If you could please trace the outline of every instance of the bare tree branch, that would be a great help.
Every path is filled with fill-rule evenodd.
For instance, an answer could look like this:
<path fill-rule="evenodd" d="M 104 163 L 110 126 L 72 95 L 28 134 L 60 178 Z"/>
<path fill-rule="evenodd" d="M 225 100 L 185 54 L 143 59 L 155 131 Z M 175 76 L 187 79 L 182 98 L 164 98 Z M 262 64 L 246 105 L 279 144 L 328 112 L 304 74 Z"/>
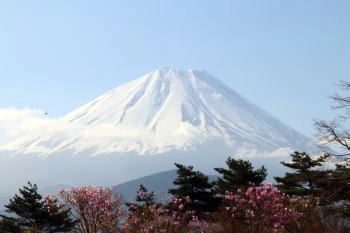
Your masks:
<path fill-rule="evenodd" d="M 342 110 L 342 111 L 338 118 L 332 121 L 326 121 L 322 120 L 318 121 L 315 121 L 315 127 L 319 132 L 321 141 L 325 144 L 332 145 L 336 145 L 341 147 L 345 151 L 342 153 L 333 154 L 334 157 L 342 157 L 350 160 L 350 130 L 345 127 L 346 123 L 350 118 L 350 96 L 343 96 L 336 94 L 330 97 L 333 102 L 332 108 L 336 110 Z M 350 91 L 350 82 L 344 81 L 340 81 L 339 85 L 342 89 L 346 91 Z"/>
<path fill-rule="evenodd" d="M 344 110 L 344 113 L 339 117 L 345 119 L 350 117 L 350 96 L 342 96 L 338 94 L 336 94 L 334 95 L 329 97 L 333 102 L 332 108 L 337 110 L 338 109 Z M 344 81 L 340 81 L 338 85 L 344 90 L 346 91 L 350 91 L 350 82 Z"/>

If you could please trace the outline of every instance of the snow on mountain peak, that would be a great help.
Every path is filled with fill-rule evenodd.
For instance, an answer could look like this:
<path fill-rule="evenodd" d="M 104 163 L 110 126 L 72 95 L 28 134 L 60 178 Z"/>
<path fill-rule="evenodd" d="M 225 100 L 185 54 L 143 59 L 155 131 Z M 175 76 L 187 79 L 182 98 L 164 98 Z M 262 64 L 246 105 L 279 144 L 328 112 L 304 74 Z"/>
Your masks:
<path fill-rule="evenodd" d="M 0 130 L 4 129 L 6 141 L 0 143 L 0 171 L 2 190 L 13 190 L 28 180 L 36 181 L 40 186 L 60 182 L 71 186 L 90 185 L 108 186 L 165 170 L 174 169 L 174 162 L 190 165 L 208 174 L 212 173 L 214 167 L 222 167 L 228 156 L 249 159 L 255 167 L 265 166 L 272 177 L 282 175 L 282 167 L 277 165 L 294 150 L 313 152 L 316 148 L 309 144 L 309 140 L 244 98 L 210 74 L 204 71 L 182 70 L 164 68 L 146 74 L 135 80 L 118 87 L 60 118 L 50 118 L 44 111 L 20 110 L 14 109 L 0 112 L 1 119 Z"/>
<path fill-rule="evenodd" d="M 74 129 L 74 133 L 69 133 L 49 135 L 49 139 L 30 139 L 30 147 L 23 147 L 28 144 L 28 139 L 12 144 L 14 148 L 19 145 L 23 152 L 40 152 L 48 154 L 68 150 L 76 153 L 87 150 L 93 150 L 95 154 L 127 152 L 133 151 L 139 154 L 149 153 L 154 154 L 174 150 L 187 150 L 209 141 L 221 141 L 233 148 L 244 150 L 248 148 L 260 151 L 270 151 L 282 148 L 296 148 L 305 147 L 307 139 L 247 100 L 210 74 L 204 71 L 183 70 L 164 68 L 146 74 L 135 80 L 127 83 L 112 90 L 58 120 L 67 127 Z"/>

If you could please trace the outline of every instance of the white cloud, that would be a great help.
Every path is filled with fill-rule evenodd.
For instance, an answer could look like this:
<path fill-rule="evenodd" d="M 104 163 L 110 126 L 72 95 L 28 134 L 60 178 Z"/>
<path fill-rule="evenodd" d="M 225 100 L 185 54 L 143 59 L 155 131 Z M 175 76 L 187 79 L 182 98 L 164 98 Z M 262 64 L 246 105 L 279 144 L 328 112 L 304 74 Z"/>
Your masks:
<path fill-rule="evenodd" d="M 33 153 L 40 152 L 45 155 L 64 149 L 70 149 L 76 152 L 80 152 L 90 148 L 94 148 L 96 154 L 108 153 L 117 151 L 121 152 L 132 151 L 137 151 L 141 153 L 148 151 L 158 152 L 159 153 L 167 151 L 170 147 L 179 149 L 185 147 L 187 142 L 191 142 L 191 135 L 195 135 L 193 132 L 189 135 L 183 135 L 179 136 L 178 132 L 174 132 L 174 136 L 168 133 L 157 136 L 150 131 L 132 128 L 127 128 L 110 124 L 87 125 L 67 122 L 61 118 L 50 118 L 46 116 L 44 111 L 26 108 L 24 109 L 8 108 L 6 109 L 0 109 L 0 150 L 19 150 L 25 153 Z M 271 151 L 260 151 L 253 147 L 245 146 L 239 148 L 234 153 L 237 155 L 244 155 L 245 158 L 268 158 L 289 156 L 294 150 L 287 147 L 278 149 Z M 201 143 L 198 141 L 193 141 L 193 143 Z M 186 127 L 185 132 L 190 132 Z M 203 137 L 197 137 L 204 140 Z"/>
<path fill-rule="evenodd" d="M 74 141 L 74 149 L 77 153 L 90 147 L 95 147 L 97 153 L 120 151 L 127 151 L 134 150 L 138 151 L 152 149 L 152 146 L 163 146 L 162 143 L 170 143 L 165 137 L 160 141 L 156 139 L 152 133 L 144 130 L 138 130 L 134 128 L 127 128 L 110 124 L 87 125 L 67 122 L 61 118 L 50 118 L 46 116 L 44 111 L 25 108 L 26 109 L 7 108 L 5 109 L 0 109 L 0 150 L 19 150 L 23 149 L 22 152 L 33 153 L 40 152 L 48 154 L 57 150 L 70 147 Z M 27 142 L 39 142 L 39 138 L 41 143 L 32 143 L 29 147 Z M 49 139 L 48 143 L 43 142 Z"/>
<path fill-rule="evenodd" d="M 288 147 L 279 148 L 271 151 L 258 151 L 257 149 L 253 148 L 245 148 L 243 147 L 238 149 L 235 152 L 235 154 L 239 157 L 247 159 L 248 158 L 268 158 L 283 157 L 287 157 L 295 151 L 292 148 Z"/>
<path fill-rule="evenodd" d="M 49 119 L 45 119 L 43 111 L 39 110 L 28 109 L 28 108 L 23 109 L 9 108 L 0 109 L 0 144 L 6 143 L 17 138 L 30 133 L 36 133 L 46 125 L 48 124 L 44 122 L 50 121 Z"/>

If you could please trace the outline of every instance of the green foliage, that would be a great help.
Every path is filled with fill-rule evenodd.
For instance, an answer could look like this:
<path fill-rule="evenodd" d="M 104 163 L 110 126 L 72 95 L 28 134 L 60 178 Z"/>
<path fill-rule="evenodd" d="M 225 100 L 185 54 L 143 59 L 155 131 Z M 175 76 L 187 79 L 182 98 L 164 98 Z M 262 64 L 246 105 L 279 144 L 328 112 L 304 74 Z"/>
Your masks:
<path fill-rule="evenodd" d="M 144 203 L 146 205 L 151 205 L 155 204 L 155 195 L 153 191 L 149 192 L 148 189 L 147 189 L 141 184 L 139 189 L 137 193 L 137 196 L 135 200 L 140 203 Z"/>
<path fill-rule="evenodd" d="M 281 164 L 295 171 L 293 172 L 287 172 L 284 177 L 274 177 L 277 183 L 276 187 L 285 193 L 290 195 L 305 196 L 310 195 L 315 196 L 319 196 L 322 192 L 322 188 L 320 184 L 323 182 L 325 184 L 329 180 L 330 170 L 321 170 L 315 168 L 320 168 L 327 158 L 327 156 L 321 156 L 314 159 L 310 157 L 307 153 L 303 152 L 295 152 L 291 155 L 292 159 L 292 162 L 281 162 Z"/>
<path fill-rule="evenodd" d="M 332 170 L 331 180 L 332 181 L 327 183 L 331 186 L 326 187 L 327 190 L 333 190 L 333 196 L 329 196 L 330 200 L 336 201 L 341 200 L 345 200 L 349 201 L 350 199 L 350 167 L 345 165 L 337 165 L 335 170 L 333 172 Z"/>
<path fill-rule="evenodd" d="M 0 222 L 0 232 L 16 233 L 20 233 L 22 232 L 20 227 L 18 225 L 16 221 L 12 218 L 4 216 L 1 216 L 2 218 Z"/>
<path fill-rule="evenodd" d="M 317 194 L 320 200 L 321 204 L 325 206 L 325 211 L 331 214 L 336 213 L 349 218 L 350 216 L 350 168 L 343 164 L 338 164 L 334 170 L 329 171 L 328 175 L 325 178 L 318 180 L 317 184 L 319 188 Z"/>
<path fill-rule="evenodd" d="M 129 209 L 130 211 L 134 211 L 136 209 L 142 208 L 145 206 L 149 206 L 154 205 L 156 204 L 155 199 L 155 194 L 152 190 L 151 193 L 146 187 L 141 184 L 138 191 L 135 199 L 136 203 L 125 203 L 126 206 L 130 208 Z"/>
<path fill-rule="evenodd" d="M 280 163 L 283 165 L 287 167 L 295 170 L 299 173 L 304 173 L 308 172 L 313 168 L 322 166 L 325 161 L 326 161 L 327 157 L 328 156 L 321 156 L 317 158 L 313 159 L 306 153 L 304 152 L 301 153 L 296 151 L 295 153 L 291 155 L 292 159 L 292 163 L 282 162 Z"/>
<path fill-rule="evenodd" d="M 249 161 L 239 159 L 237 160 L 230 157 L 225 161 L 229 169 L 221 168 L 215 168 L 215 171 L 222 175 L 222 178 L 218 178 L 218 179 L 215 183 L 215 192 L 223 194 L 227 191 L 232 191 L 238 188 L 245 188 L 252 184 L 256 186 L 260 186 L 266 178 L 267 174 L 267 169 L 263 166 L 255 171 L 252 165 Z"/>
<path fill-rule="evenodd" d="M 68 232 L 74 227 L 75 223 L 70 218 L 70 210 L 66 209 L 62 206 L 56 205 L 57 200 L 53 200 L 50 204 L 52 204 L 56 207 L 50 211 L 45 201 L 39 193 L 37 185 L 28 182 L 28 185 L 19 190 L 20 195 L 16 195 L 11 199 L 9 204 L 5 206 L 6 208 L 6 212 L 15 215 L 15 217 L 10 217 L 1 215 L 0 228 L 0 232 L 7 232 L 16 233 L 29 231 L 32 229 L 37 229 L 40 233 L 41 231 L 50 233 L 59 232 Z"/>
<path fill-rule="evenodd" d="M 216 207 L 217 204 L 212 192 L 212 185 L 209 181 L 208 177 L 202 173 L 198 171 L 193 171 L 193 166 L 187 166 L 175 163 L 177 170 L 178 177 L 173 182 L 177 187 L 169 190 L 169 193 L 173 195 L 178 198 L 182 198 L 183 199 L 188 198 L 192 201 L 189 205 L 188 204 L 189 208 L 200 212 L 213 211 Z"/>

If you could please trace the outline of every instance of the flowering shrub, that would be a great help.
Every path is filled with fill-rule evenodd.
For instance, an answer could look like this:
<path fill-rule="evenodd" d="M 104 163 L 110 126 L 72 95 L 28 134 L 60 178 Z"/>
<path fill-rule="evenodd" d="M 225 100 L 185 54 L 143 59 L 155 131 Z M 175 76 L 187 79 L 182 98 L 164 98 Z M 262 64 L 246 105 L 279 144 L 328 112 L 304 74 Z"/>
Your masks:
<path fill-rule="evenodd" d="M 223 196 L 225 204 L 224 209 L 224 214 L 227 216 L 226 221 L 233 223 L 238 222 L 243 223 L 249 231 L 253 232 L 252 229 L 261 229 L 261 232 L 271 232 L 267 229 L 270 229 L 274 232 L 285 232 L 285 228 L 289 225 L 293 224 L 297 224 L 298 220 L 302 215 L 302 213 L 294 208 L 298 200 L 287 195 L 274 188 L 271 184 L 268 184 L 260 187 L 250 187 L 245 190 L 239 189 L 235 192 L 227 192 Z"/>
<path fill-rule="evenodd" d="M 129 207 L 131 211 L 125 225 L 124 231 L 130 233 L 164 233 L 187 232 L 205 232 L 208 224 L 204 221 L 200 221 L 193 211 L 187 210 L 186 205 L 190 203 L 189 198 L 183 199 L 176 198 L 170 197 L 168 208 L 161 204 L 144 205 L 142 206 L 130 205 Z M 138 193 L 138 195 L 142 195 L 142 193 Z"/>
<path fill-rule="evenodd" d="M 213 214 L 207 213 L 197 213 L 189 208 L 191 201 L 189 197 L 183 198 L 171 197 L 166 205 L 153 203 L 154 193 L 148 193 L 145 188 L 140 190 L 137 195 L 138 204 L 129 204 L 129 213 L 123 211 L 121 198 L 117 195 L 112 195 L 112 189 L 88 187 L 60 191 L 60 200 L 54 196 L 48 195 L 45 199 L 45 206 L 49 213 L 55 213 L 63 208 L 72 210 L 71 215 L 77 222 L 76 232 L 85 233 L 210 233 L 310 233 L 338 233 L 342 232 L 336 219 L 325 219 L 321 214 L 317 199 L 307 198 L 294 198 L 279 191 L 270 184 L 259 187 L 250 186 L 246 189 L 239 189 L 234 192 L 228 192 L 224 195 L 219 195 L 223 200 L 223 205 Z M 207 221 L 201 220 L 197 214 L 204 216 Z"/>
<path fill-rule="evenodd" d="M 44 199 L 44 203 L 45 207 L 49 213 L 54 213 L 61 207 L 63 206 L 59 203 L 58 198 L 52 195 L 47 195 Z"/>
<path fill-rule="evenodd" d="M 137 196 L 136 201 L 141 202 L 142 202 L 147 205 L 150 205 L 155 204 L 155 199 L 156 197 L 154 191 L 150 192 L 142 185 L 140 185 L 140 187 L 138 191 L 137 192 Z"/>
<path fill-rule="evenodd" d="M 122 208 L 122 199 L 117 195 L 113 195 L 111 188 L 99 188 L 88 186 L 90 187 L 74 188 L 70 190 L 61 190 L 59 196 L 67 207 L 71 209 L 75 219 L 79 220 L 77 227 L 79 232 L 86 233 L 96 233 L 100 232 L 107 233 L 114 233 L 121 232 L 121 224 L 120 222 L 123 216 L 125 216 L 125 212 Z"/>

